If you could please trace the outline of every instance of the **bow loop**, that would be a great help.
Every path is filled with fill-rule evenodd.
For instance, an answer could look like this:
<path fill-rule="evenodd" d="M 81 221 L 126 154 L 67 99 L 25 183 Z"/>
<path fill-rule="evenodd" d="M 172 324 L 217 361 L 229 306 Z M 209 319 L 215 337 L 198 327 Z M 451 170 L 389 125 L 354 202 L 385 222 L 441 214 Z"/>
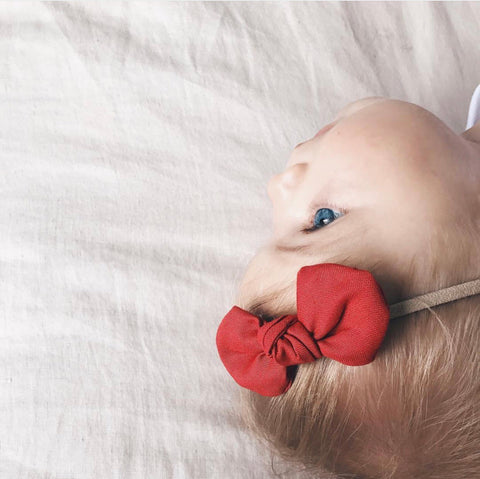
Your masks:
<path fill-rule="evenodd" d="M 320 345 L 323 355 L 346 365 L 355 366 L 368 364 L 373 361 L 387 331 L 390 315 L 388 304 L 381 288 L 369 271 L 332 263 L 326 263 L 302 267 L 297 274 L 297 316 Z"/>

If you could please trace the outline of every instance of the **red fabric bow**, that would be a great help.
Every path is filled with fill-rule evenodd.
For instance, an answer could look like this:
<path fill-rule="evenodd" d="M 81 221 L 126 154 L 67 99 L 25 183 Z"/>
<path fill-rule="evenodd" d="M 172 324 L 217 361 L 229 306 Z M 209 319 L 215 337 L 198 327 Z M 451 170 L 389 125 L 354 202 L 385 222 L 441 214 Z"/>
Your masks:
<path fill-rule="evenodd" d="M 387 331 L 389 320 L 389 308 L 382 290 L 370 272 L 334 263 L 324 263 L 302 267 L 297 273 L 297 315 L 281 316 L 260 326 L 260 318 L 234 305 L 221 322 L 217 330 L 216 341 L 218 352 L 225 367 L 239 385 L 265 396 L 277 396 L 287 391 L 292 384 L 295 370 L 287 367 L 314 361 L 323 356 L 351 366 L 365 365 L 373 361 Z"/>

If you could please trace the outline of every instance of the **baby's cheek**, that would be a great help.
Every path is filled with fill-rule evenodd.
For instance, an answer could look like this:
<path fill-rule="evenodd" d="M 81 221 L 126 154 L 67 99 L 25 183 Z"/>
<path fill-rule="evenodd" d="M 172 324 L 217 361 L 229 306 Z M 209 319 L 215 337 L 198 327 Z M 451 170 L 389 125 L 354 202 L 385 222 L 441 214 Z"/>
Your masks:
<path fill-rule="evenodd" d="M 375 103 L 381 100 L 388 100 L 383 97 L 367 97 L 362 99 L 355 101 L 349 104 L 340 110 L 335 118 L 335 120 L 343 117 L 348 116 L 360 110 L 368 105 Z"/>

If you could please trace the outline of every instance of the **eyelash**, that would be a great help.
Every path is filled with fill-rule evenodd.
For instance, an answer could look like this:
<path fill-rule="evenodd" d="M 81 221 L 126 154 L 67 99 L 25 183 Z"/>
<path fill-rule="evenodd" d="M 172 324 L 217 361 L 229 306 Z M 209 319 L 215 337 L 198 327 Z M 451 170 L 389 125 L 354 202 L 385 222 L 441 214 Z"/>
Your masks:
<path fill-rule="evenodd" d="M 316 213 L 319 209 L 324 208 L 328 208 L 338 212 L 343 215 L 347 214 L 347 210 L 329 202 L 324 201 L 320 204 L 315 203 L 313 207 L 311 208 L 307 222 L 304 225 L 302 231 L 305 233 L 312 233 L 316 231 L 321 228 L 315 228 L 313 225 Z"/>

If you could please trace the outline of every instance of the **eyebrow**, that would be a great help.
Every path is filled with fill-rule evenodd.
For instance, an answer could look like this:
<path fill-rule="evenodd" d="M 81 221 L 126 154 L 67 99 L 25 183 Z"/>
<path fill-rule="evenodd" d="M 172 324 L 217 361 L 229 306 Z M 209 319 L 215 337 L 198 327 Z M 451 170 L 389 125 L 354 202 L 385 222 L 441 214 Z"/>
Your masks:
<path fill-rule="evenodd" d="M 314 230 L 309 232 L 303 232 L 304 235 L 306 235 L 306 242 L 288 243 L 273 243 L 273 249 L 275 252 L 286 253 L 295 253 L 293 252 L 301 253 L 307 255 L 311 255 L 313 250 L 315 252 L 315 236 L 309 236 L 311 235 L 315 235 L 318 230 Z M 330 237 L 330 241 L 337 242 L 342 236 L 337 236 L 332 239 Z"/>
<path fill-rule="evenodd" d="M 290 244 L 292 245 L 284 244 L 275 244 L 274 249 L 279 252 L 304 252 L 310 248 L 311 244 Z"/>

